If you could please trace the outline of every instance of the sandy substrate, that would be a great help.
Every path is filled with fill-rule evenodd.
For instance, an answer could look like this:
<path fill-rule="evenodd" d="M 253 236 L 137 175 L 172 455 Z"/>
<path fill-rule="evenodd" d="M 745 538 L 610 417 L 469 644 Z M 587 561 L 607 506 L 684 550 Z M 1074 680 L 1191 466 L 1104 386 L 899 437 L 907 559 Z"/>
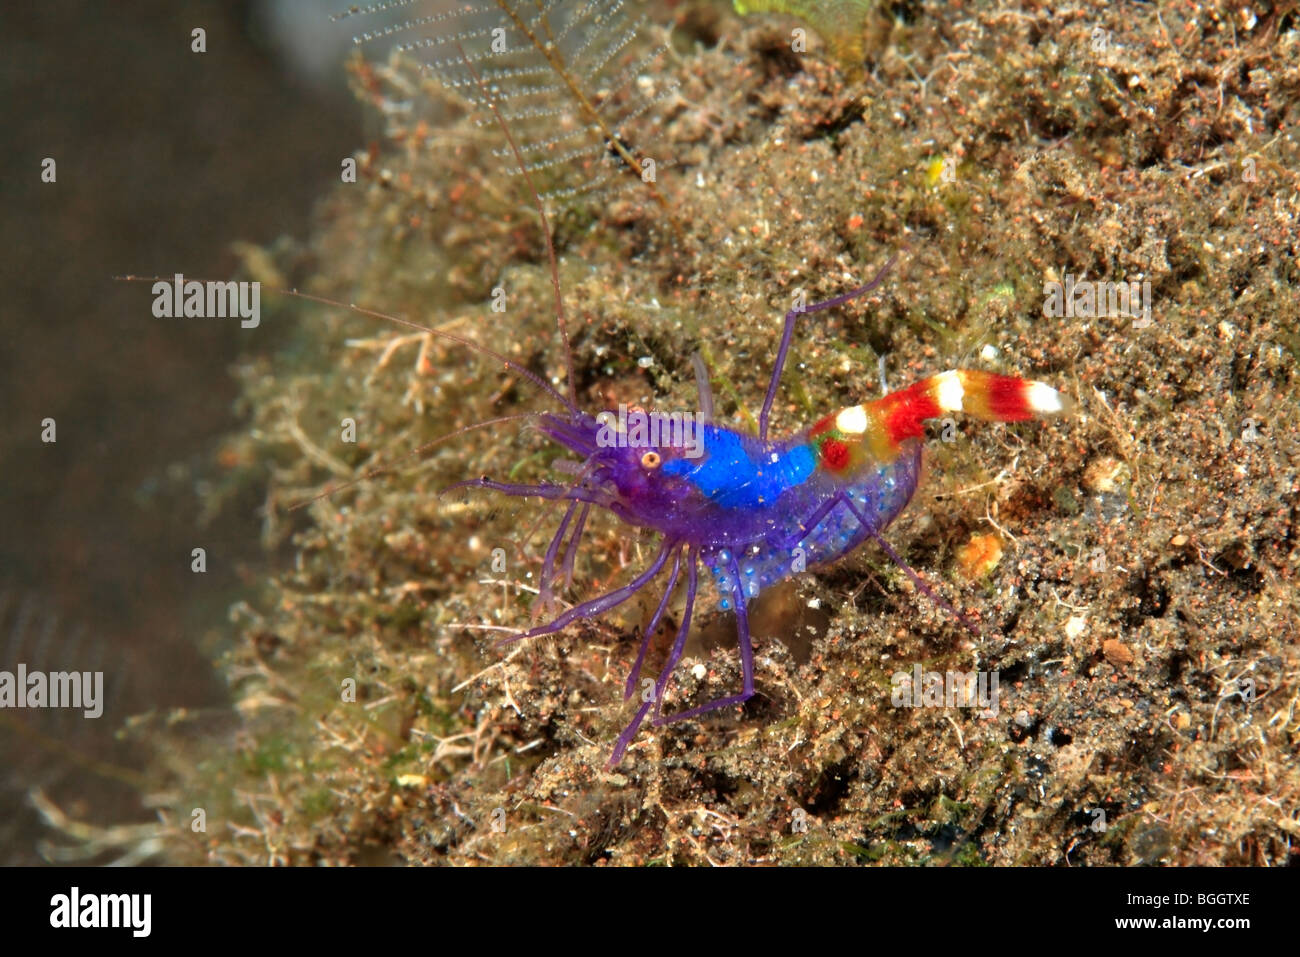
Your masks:
<path fill-rule="evenodd" d="M 175 842 L 175 859 L 220 862 L 1207 864 L 1294 864 L 1300 681 L 1297 514 L 1300 473 L 1297 123 L 1300 119 L 1300 21 L 1269 6 L 1073 5 L 906 4 L 865 24 L 866 71 L 839 68 L 813 33 L 805 55 L 790 52 L 791 19 L 678 10 L 670 72 L 682 87 L 655 134 L 668 213 L 641 189 L 563 208 L 554 224 L 580 400 L 591 409 L 624 403 L 693 409 L 692 350 L 710 362 L 721 415 L 740 428 L 760 405 L 783 314 L 801 288 L 812 302 L 845 291 L 896 251 L 901 262 L 877 294 L 800 328 L 774 419 L 780 433 L 875 393 L 879 355 L 894 386 L 959 364 L 1049 380 L 1073 398 L 1073 413 L 1046 424 L 958 424 L 949 441 L 933 431 L 924 486 L 888 535 L 895 549 L 981 626 L 976 639 L 872 547 L 766 594 L 754 613 L 758 693 L 746 706 L 643 733 L 615 772 L 604 764 L 629 711 L 620 692 L 656 595 L 549 639 L 498 652 L 491 641 L 529 623 L 530 593 L 559 511 L 528 501 L 436 493 L 459 478 L 543 479 L 556 452 L 516 422 L 470 432 L 296 512 L 285 507 L 475 421 L 548 407 L 528 383 L 451 345 L 422 342 L 381 321 L 281 298 L 263 310 L 299 330 L 284 353 L 241 366 L 250 431 L 229 441 L 226 494 L 270 481 L 267 541 L 292 541 L 298 560 L 232 616 L 241 639 L 224 664 L 242 721 L 237 735 L 169 751 L 168 783 L 225 825 Z M 362 152 L 361 177 L 323 202 L 317 233 L 295 250 L 248 261 L 252 278 L 277 279 L 470 335 L 559 382 L 564 372 L 538 218 L 461 121 L 448 131 L 411 125 Z M 570 601 L 627 581 L 650 560 L 656 541 L 603 517 L 590 524 Z M 731 620 L 704 615 L 670 694 L 683 705 L 731 693 L 740 680 Z M 890 702 L 894 674 L 995 671 L 999 708 L 904 708 Z M 1045 283 L 1074 280 L 1149 283 L 1149 323 L 1126 316 L 1044 316 Z M 357 86 L 379 101 L 386 80 L 360 67 Z M 355 445 L 338 440 L 347 417 L 360 424 Z M 488 307 L 496 286 L 509 293 L 504 314 Z"/>

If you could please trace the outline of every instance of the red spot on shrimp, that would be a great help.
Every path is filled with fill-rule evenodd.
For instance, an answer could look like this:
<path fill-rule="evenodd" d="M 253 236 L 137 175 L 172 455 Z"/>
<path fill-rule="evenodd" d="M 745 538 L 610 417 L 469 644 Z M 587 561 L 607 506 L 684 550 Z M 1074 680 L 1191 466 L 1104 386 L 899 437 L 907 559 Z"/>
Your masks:
<path fill-rule="evenodd" d="M 836 439 L 829 439 L 821 446 L 821 456 L 823 465 L 831 471 L 840 471 L 849 464 L 849 447 L 843 442 Z"/>

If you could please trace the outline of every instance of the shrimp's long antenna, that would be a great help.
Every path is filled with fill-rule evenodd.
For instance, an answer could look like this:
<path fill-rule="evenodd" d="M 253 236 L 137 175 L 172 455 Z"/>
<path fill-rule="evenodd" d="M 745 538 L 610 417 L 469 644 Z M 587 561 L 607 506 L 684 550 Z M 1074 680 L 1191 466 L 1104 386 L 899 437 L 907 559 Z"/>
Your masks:
<path fill-rule="evenodd" d="M 317 501 L 394 470 L 402 463 L 421 454 L 438 445 L 457 437 L 478 429 L 513 421 L 535 417 L 545 413 L 520 413 L 493 418 L 462 427 L 419 446 L 392 462 L 366 470 L 362 475 L 341 484 L 328 486 L 321 492 L 305 500 L 290 505 L 286 511 L 292 512 L 308 506 Z"/>
<path fill-rule="evenodd" d="M 582 414 L 578 406 L 537 374 L 500 353 L 473 340 L 402 317 L 389 314 L 373 309 L 290 288 L 273 290 L 278 294 L 352 312 L 361 315 L 382 320 L 464 346 L 503 364 L 557 400 L 574 414 Z M 110 277 L 115 281 L 128 282 L 172 283 L 175 277 L 124 275 Z M 212 280 L 191 279 L 186 281 L 208 282 Z"/>
<path fill-rule="evenodd" d="M 379 311 L 349 303 L 346 308 L 359 314 L 392 322 L 460 344 L 489 357 L 501 362 L 532 382 L 559 401 L 571 412 L 581 413 L 576 402 L 562 394 L 537 374 L 498 352 L 471 339 L 426 326 L 404 318 L 383 313 Z M 330 306 L 338 307 L 343 304 L 325 297 L 292 289 L 286 292 L 292 296 Z"/>
<path fill-rule="evenodd" d="M 556 318 L 564 349 L 567 386 L 570 408 L 577 410 L 576 388 L 571 347 L 565 314 L 557 261 L 548 218 L 544 205 L 533 181 L 531 173 L 514 136 L 499 110 L 495 99 L 489 91 L 480 74 L 458 39 L 456 47 L 466 68 L 478 86 L 480 93 L 504 134 L 519 166 L 533 200 L 540 219 L 547 252 L 555 298 Z M 503 7 L 514 18 L 513 11 Z M 520 23 L 521 29 L 528 30 Z"/>
<path fill-rule="evenodd" d="M 878 286 L 897 261 L 899 254 L 895 253 L 868 283 L 834 298 L 805 307 L 797 307 L 786 313 L 782 336 L 777 356 L 759 419 L 759 439 L 766 440 L 769 414 L 780 382 L 788 351 L 791 344 L 795 323 L 800 315 L 837 307 L 871 291 Z"/>

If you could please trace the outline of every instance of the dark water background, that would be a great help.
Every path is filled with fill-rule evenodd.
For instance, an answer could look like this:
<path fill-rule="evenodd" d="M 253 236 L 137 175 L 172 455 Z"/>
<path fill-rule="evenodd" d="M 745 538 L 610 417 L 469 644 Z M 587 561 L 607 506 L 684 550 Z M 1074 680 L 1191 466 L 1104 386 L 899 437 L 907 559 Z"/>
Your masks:
<path fill-rule="evenodd" d="M 139 793 L 89 764 L 97 759 L 129 768 L 138 757 L 112 734 L 124 716 L 148 708 L 224 709 L 226 694 L 210 663 L 224 635 L 228 605 L 266 572 L 257 501 L 237 502 L 210 525 L 199 527 L 204 481 L 214 475 L 217 438 L 238 429 L 229 366 L 242 350 L 266 350 L 274 329 L 242 330 L 236 320 L 155 320 L 148 286 L 113 283 L 109 277 L 126 273 L 228 278 L 239 264 L 230 244 L 306 236 L 313 203 L 338 178 L 339 160 L 361 144 L 360 113 L 343 85 L 338 29 L 332 46 L 312 31 L 329 31 L 328 4 L 144 0 L 108 4 L 53 2 L 8 3 L 0 14 L 5 146 L 0 153 L 4 252 L 0 259 L 0 457 L 0 668 L 13 671 L 18 661 L 104 671 L 112 697 L 98 722 L 51 713 L 9 712 L 0 726 L 0 863 L 36 862 L 41 825 L 28 797 L 38 785 L 71 815 L 102 824 L 141 818 Z M 281 41 L 287 35 L 318 56 L 315 65 L 295 60 Z M 190 552 L 196 546 L 207 548 L 208 574 L 192 574 Z M 277 33 L 284 7 L 310 25 Z M 57 159 L 57 184 L 40 182 L 41 160 Z M 207 53 L 190 52 L 190 31 L 207 29 Z M 57 421 L 57 444 L 41 443 L 41 421 Z"/>

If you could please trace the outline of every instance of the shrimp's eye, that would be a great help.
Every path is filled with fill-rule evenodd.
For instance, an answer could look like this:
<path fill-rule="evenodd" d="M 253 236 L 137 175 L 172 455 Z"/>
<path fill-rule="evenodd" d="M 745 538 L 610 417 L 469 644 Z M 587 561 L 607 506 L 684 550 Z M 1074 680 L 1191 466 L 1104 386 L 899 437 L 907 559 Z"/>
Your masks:
<path fill-rule="evenodd" d="M 651 469 L 658 468 L 661 463 L 661 457 L 657 452 L 651 451 L 646 451 L 641 458 L 641 464 L 644 468 Z"/>

